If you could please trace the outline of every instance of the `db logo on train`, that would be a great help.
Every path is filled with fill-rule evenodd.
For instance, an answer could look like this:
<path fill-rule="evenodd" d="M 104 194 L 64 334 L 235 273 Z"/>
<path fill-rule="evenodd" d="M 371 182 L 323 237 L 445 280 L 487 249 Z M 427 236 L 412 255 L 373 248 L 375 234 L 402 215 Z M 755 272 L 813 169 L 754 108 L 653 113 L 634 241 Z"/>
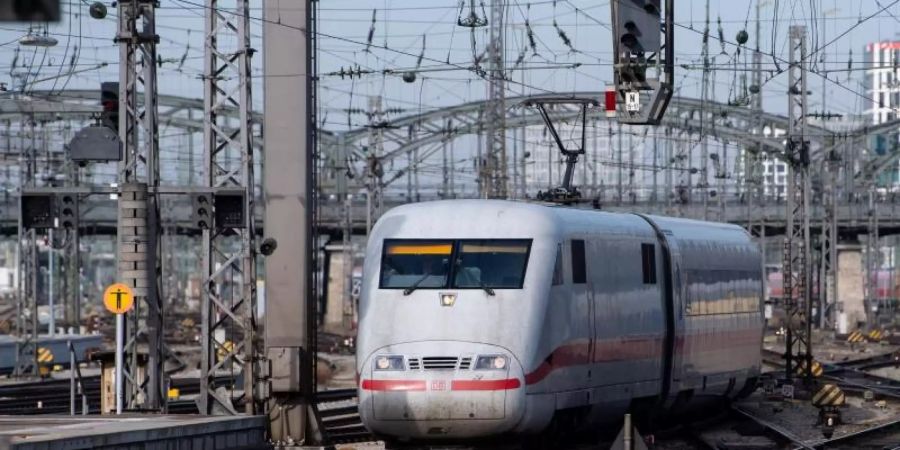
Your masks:
<path fill-rule="evenodd" d="M 444 380 L 435 380 L 431 381 L 431 390 L 434 391 L 443 391 L 447 390 L 447 382 Z"/>

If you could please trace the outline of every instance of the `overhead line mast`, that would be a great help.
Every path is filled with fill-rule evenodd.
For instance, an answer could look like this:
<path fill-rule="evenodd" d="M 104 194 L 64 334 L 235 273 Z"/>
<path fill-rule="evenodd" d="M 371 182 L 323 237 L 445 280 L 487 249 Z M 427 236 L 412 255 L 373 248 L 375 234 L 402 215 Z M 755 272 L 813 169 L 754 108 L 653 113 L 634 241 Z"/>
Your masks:
<path fill-rule="evenodd" d="M 481 196 L 487 198 L 505 198 L 509 197 L 508 184 L 508 171 L 506 155 L 506 105 L 505 92 L 506 86 L 504 61 L 505 51 L 505 45 L 504 34 L 506 6 L 507 0 L 493 0 L 491 4 L 489 26 L 490 40 L 488 44 L 488 72 L 487 76 L 489 101 L 486 110 L 486 153 L 481 164 L 480 176 L 482 189 Z"/>
<path fill-rule="evenodd" d="M 808 382 L 811 378 L 812 357 L 811 348 L 811 316 L 812 310 L 810 290 L 810 240 L 809 201 L 810 193 L 809 170 L 810 156 L 807 132 L 808 99 L 807 94 L 807 34 L 805 26 L 790 26 L 789 37 L 789 69 L 788 104 L 789 125 L 785 155 L 788 166 L 786 208 L 787 225 L 783 251 L 783 294 L 787 319 L 785 359 L 786 380 L 792 382 L 798 366 L 803 368 L 803 379 Z"/>

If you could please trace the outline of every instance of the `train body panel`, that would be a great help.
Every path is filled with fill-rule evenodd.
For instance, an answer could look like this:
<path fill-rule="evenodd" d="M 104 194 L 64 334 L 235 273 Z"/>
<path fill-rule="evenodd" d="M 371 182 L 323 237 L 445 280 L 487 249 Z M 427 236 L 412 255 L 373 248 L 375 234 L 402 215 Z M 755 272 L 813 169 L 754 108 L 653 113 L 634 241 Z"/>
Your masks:
<path fill-rule="evenodd" d="M 690 405 L 695 395 L 732 396 L 758 371 L 762 328 L 760 256 L 747 235 L 739 227 L 667 218 L 597 212 L 525 203 L 483 200 L 457 200 L 406 205 L 387 212 L 375 225 L 368 244 L 360 308 L 357 367 L 360 378 L 360 413 L 365 424 L 376 433 L 400 438 L 427 439 L 482 437 L 510 432 L 533 433 L 541 431 L 561 411 L 578 411 L 590 422 L 616 419 L 639 399 L 656 399 L 657 405 L 674 410 Z"/>
<path fill-rule="evenodd" d="M 689 392 L 693 395 L 707 393 L 711 395 L 736 394 L 747 380 L 758 375 L 763 333 L 762 302 L 762 268 L 761 256 L 747 233 L 738 226 L 653 216 L 649 217 L 665 235 L 669 245 L 677 247 L 677 255 L 673 256 L 674 274 L 673 317 L 675 327 L 672 384 L 670 392 L 674 394 Z"/>

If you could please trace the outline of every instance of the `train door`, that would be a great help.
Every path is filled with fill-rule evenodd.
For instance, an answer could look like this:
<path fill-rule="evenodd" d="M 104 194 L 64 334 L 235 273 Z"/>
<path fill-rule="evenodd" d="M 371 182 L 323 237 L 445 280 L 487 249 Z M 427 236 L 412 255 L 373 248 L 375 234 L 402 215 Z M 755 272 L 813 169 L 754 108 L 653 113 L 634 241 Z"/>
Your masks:
<path fill-rule="evenodd" d="M 590 384 L 590 379 L 593 374 L 590 364 L 590 360 L 593 342 L 593 308 L 591 300 L 592 294 L 588 280 L 588 262 L 586 243 L 584 239 L 572 239 L 566 243 L 569 269 L 567 283 L 570 287 L 569 317 L 571 326 L 571 342 L 576 344 L 571 347 L 574 351 L 573 357 L 578 360 L 571 372 L 572 389 L 587 388 Z M 586 396 L 578 394 L 576 403 L 586 404 Z M 579 406 L 570 404 L 569 406 Z"/>
<path fill-rule="evenodd" d="M 664 237 L 669 257 L 669 273 L 671 285 L 666 287 L 670 290 L 664 297 L 666 316 L 666 360 L 664 364 L 664 390 L 668 391 L 669 399 L 674 399 L 681 389 L 681 380 L 683 376 L 683 347 L 678 343 L 683 343 L 685 328 L 684 305 L 687 300 L 686 293 L 687 281 L 682 267 L 683 263 L 678 242 L 669 230 L 661 230 Z"/>

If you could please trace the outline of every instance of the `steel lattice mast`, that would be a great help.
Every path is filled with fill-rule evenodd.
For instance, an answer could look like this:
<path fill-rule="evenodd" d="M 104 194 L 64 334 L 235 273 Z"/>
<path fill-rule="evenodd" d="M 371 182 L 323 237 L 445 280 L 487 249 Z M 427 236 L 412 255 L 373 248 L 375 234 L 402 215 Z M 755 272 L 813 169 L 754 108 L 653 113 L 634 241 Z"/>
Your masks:
<path fill-rule="evenodd" d="M 788 100 L 789 126 L 786 150 L 786 160 L 788 164 L 787 191 L 787 221 L 783 255 L 783 288 L 787 320 L 786 353 L 786 379 L 792 380 L 797 367 L 805 361 L 804 379 L 810 377 L 811 359 L 811 310 L 809 261 L 810 255 L 809 197 L 810 193 L 809 172 L 809 144 L 807 140 L 807 61 L 806 30 L 805 26 L 790 26 L 790 44 Z"/>
<path fill-rule="evenodd" d="M 119 202 L 117 268 L 119 281 L 130 286 L 135 294 L 135 308 L 130 314 L 125 350 L 126 382 L 126 406 L 130 409 L 140 408 L 159 409 L 165 398 L 162 392 L 163 330 L 164 308 L 159 290 L 160 269 L 158 261 L 159 249 L 158 216 L 159 154 L 157 78 L 157 46 L 159 39 L 155 29 L 156 2 L 151 0 L 126 0 L 119 2 L 118 33 L 116 38 L 120 51 L 119 100 L 120 104 L 119 137 L 122 143 L 124 155 L 119 167 Z M 137 347 L 145 342 L 147 346 L 146 376 L 138 378 L 139 355 Z"/>
<path fill-rule="evenodd" d="M 486 128 L 486 150 L 480 173 L 482 190 L 481 196 L 489 198 L 506 198 L 508 194 L 508 176 L 506 154 L 506 117 L 504 51 L 504 35 L 506 0 L 492 0 L 489 27 L 490 40 L 488 44 L 488 69 L 487 76 L 489 101 L 486 106 L 485 122 Z"/>
<path fill-rule="evenodd" d="M 26 228 L 23 219 L 23 214 L 19 213 L 17 238 L 18 272 L 17 282 L 16 331 L 18 339 L 14 374 L 18 376 L 37 375 L 37 354 L 38 323 L 37 318 L 37 276 L 38 270 L 37 231 L 33 228 Z M 26 145 L 26 122 L 20 128 L 19 181 L 22 189 L 36 186 L 36 153 L 34 119 L 27 119 L 27 127 L 29 139 Z"/>
<path fill-rule="evenodd" d="M 258 398 L 254 395 L 256 376 L 254 365 L 259 357 L 259 343 L 254 314 L 256 307 L 256 264 L 254 210 L 255 186 L 252 135 L 251 58 L 249 0 L 235 0 L 228 5 L 219 0 L 207 0 L 205 25 L 204 126 L 204 186 L 213 194 L 226 191 L 231 195 L 240 194 L 243 222 L 225 227 L 218 223 L 203 230 L 202 344 L 200 414 L 226 413 L 238 414 L 236 403 L 242 404 L 244 413 L 253 414 L 260 412 Z M 238 125 L 226 126 L 223 110 L 227 108 L 238 108 Z M 225 384 L 228 396 L 216 391 L 215 378 L 224 375 L 233 377 Z M 243 375 L 243 386 L 236 386 L 238 373 Z"/>
<path fill-rule="evenodd" d="M 834 312 L 837 300 L 837 265 L 837 245 L 838 241 L 837 224 L 837 207 L 839 195 L 839 185 L 840 159 L 838 151 L 834 150 L 825 155 L 823 175 L 823 203 L 824 207 L 820 241 L 820 258 L 821 262 L 819 280 L 819 286 L 820 290 L 818 311 L 819 311 L 818 326 L 823 329 L 833 322 Z"/>
<path fill-rule="evenodd" d="M 765 195 L 763 159 L 763 147 L 759 142 L 749 145 L 745 150 L 744 176 L 749 232 L 757 237 L 763 254 L 762 262 L 764 274 L 766 262 L 766 230 L 763 218 L 758 213 L 757 208 L 765 206 Z M 752 56 L 751 108 L 753 115 L 751 122 L 753 135 L 763 136 L 763 123 L 762 119 L 763 109 L 762 80 L 762 55 L 760 51 L 761 35 L 760 17 L 761 1 L 757 0 L 756 9 L 755 49 Z M 763 283 L 764 287 L 767 287 L 768 280 L 764 276 Z"/>

